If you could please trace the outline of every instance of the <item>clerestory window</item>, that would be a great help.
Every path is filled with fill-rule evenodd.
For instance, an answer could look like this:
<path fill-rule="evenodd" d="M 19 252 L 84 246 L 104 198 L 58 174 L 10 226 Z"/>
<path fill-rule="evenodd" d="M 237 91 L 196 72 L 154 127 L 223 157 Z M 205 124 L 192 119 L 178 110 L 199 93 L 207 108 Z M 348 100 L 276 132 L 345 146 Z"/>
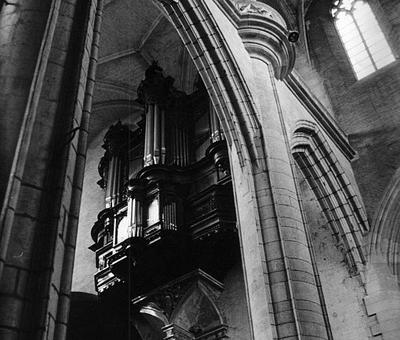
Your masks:
<path fill-rule="evenodd" d="M 358 80 L 387 65 L 395 60 L 394 56 L 388 43 L 369 4 L 363 0 L 336 0 L 331 11 L 336 27 Z"/>

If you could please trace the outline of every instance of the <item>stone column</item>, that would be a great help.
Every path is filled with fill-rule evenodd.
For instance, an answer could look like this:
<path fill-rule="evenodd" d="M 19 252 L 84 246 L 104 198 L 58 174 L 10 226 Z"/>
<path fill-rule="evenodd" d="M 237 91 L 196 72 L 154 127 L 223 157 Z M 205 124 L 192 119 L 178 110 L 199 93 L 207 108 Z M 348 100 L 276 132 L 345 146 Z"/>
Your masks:
<path fill-rule="evenodd" d="M 294 66 L 294 47 L 289 44 L 287 25 L 279 12 L 263 2 L 251 0 L 237 0 L 217 3 L 203 0 L 189 0 L 187 1 L 161 1 L 171 20 L 180 34 L 200 74 L 220 119 L 229 147 L 238 221 L 240 233 L 243 266 L 249 307 L 249 317 L 252 339 L 276 338 L 281 339 L 327 339 L 327 326 L 324 320 L 305 232 L 305 225 L 299 204 L 299 199 L 292 167 L 292 161 L 288 145 L 286 125 L 280 103 L 281 98 L 276 88 L 277 81 L 285 78 Z"/>
<path fill-rule="evenodd" d="M 329 326 L 324 318 L 319 294 L 316 283 L 314 270 L 306 233 L 306 224 L 300 205 L 301 200 L 296 181 L 294 163 L 291 153 L 286 119 L 282 107 L 282 102 L 294 99 L 282 95 L 278 90 L 278 83 L 286 76 L 294 62 L 294 55 L 288 40 L 288 32 L 283 29 L 286 25 L 284 20 L 277 11 L 267 5 L 252 1 L 246 1 L 246 6 L 237 8 L 249 18 L 238 31 L 251 58 L 253 79 L 252 95 L 257 107 L 257 114 L 263 135 L 266 158 L 266 175 L 260 182 L 261 176 L 256 182 L 259 192 L 258 196 L 261 227 L 261 235 L 264 245 L 266 271 L 271 294 L 271 301 L 278 338 L 291 339 L 327 339 Z M 302 108 L 299 103 L 297 109 Z"/>
<path fill-rule="evenodd" d="M 44 71 L 44 64 L 49 55 L 49 46 L 54 35 L 55 26 L 61 1 L 44 0 L 40 1 L 29 1 L 17 0 L 8 5 L 0 3 L 0 114 L 0 125 L 1 137 L 0 156 L 2 164 L 0 168 L 0 202 L 2 202 L 6 191 L 9 177 L 13 162 L 13 158 L 18 142 L 20 128 L 24 121 L 25 110 L 34 110 L 36 102 L 32 92 L 41 87 Z M 42 38 L 47 35 L 47 40 L 42 45 Z"/>
<path fill-rule="evenodd" d="M 11 5 L 5 5 L 0 11 L 1 39 L 1 55 L 6 57 L 0 64 L 1 80 L 5 85 L 0 87 L 1 114 L 0 135 L 6 136 L 0 150 L 5 166 L 1 166 L 2 196 L 3 200 L 0 223 L 0 339 L 65 339 L 68 316 L 70 289 L 86 149 L 87 133 L 97 54 L 102 6 L 102 0 L 14 0 Z M 15 155 L 13 159 L 7 155 Z"/>

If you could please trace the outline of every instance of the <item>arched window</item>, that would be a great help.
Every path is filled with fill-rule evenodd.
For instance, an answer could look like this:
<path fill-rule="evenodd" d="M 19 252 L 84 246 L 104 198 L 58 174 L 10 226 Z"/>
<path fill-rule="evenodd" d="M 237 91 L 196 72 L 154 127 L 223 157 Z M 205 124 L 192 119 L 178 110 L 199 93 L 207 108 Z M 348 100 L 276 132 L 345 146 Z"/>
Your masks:
<path fill-rule="evenodd" d="M 374 14 L 371 9 L 370 5 L 364 0 L 336 0 L 331 13 L 335 20 L 335 24 L 344 46 L 352 65 L 357 78 L 360 79 L 374 72 L 395 60 L 394 56 L 389 46 Z"/>

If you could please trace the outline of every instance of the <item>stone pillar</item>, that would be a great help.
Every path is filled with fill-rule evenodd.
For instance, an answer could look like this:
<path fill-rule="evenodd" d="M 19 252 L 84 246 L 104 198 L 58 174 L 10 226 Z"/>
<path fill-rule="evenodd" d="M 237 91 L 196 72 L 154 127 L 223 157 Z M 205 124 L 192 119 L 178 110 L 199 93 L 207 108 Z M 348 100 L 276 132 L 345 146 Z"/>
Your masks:
<path fill-rule="evenodd" d="M 292 339 L 327 339 L 329 326 L 324 318 L 319 294 L 316 283 L 314 270 L 306 233 L 306 224 L 300 205 L 301 198 L 297 186 L 293 159 L 290 149 L 286 118 L 280 102 L 291 98 L 283 98 L 277 87 L 277 83 L 285 77 L 294 61 L 286 32 L 280 28 L 286 23 L 278 12 L 269 6 L 252 1 L 246 1 L 246 6 L 238 8 L 250 18 L 238 31 L 251 58 L 253 79 L 252 95 L 257 107 L 257 114 L 263 135 L 266 158 L 266 176 L 256 179 L 256 187 L 264 193 L 258 197 L 261 228 L 261 236 L 264 244 L 265 262 L 271 296 L 271 301 L 278 338 Z"/>
<path fill-rule="evenodd" d="M 280 95 L 276 89 L 277 80 L 283 80 L 294 66 L 294 47 L 290 45 L 285 21 L 278 11 L 265 3 L 269 1 L 239 0 L 218 3 L 200 0 L 160 1 L 179 32 L 200 74 L 220 119 L 229 147 L 238 221 L 241 241 L 242 258 L 249 308 L 251 339 L 275 338 L 280 339 L 327 339 L 327 325 L 324 320 L 305 232 L 305 223 L 301 212 L 288 143 L 285 118 L 280 105 Z"/>
<path fill-rule="evenodd" d="M 86 149 L 87 133 L 97 54 L 102 7 L 102 0 L 33 0 L 27 1 L 17 0 L 2 8 L 0 13 L 1 37 L 1 72 L 0 100 L 2 109 L 0 128 L 0 133 L 5 139 L 0 148 L 0 152 L 5 165 L 1 167 L 1 194 L 3 199 L 0 220 L 0 339 L 65 339 L 68 318 L 70 289 Z M 13 160 L 7 155 L 15 155 Z"/>
<path fill-rule="evenodd" d="M 47 60 L 49 53 L 49 45 L 54 35 L 55 25 L 58 15 L 60 1 L 45 0 L 41 1 L 31 1 L 15 0 L 9 6 L 0 1 L 0 109 L 0 125 L 1 137 L 0 156 L 2 164 L 0 168 L 0 202 L 2 202 L 6 191 L 9 177 L 12 166 L 14 153 L 17 147 L 20 129 L 24 121 L 25 110 L 34 109 L 35 103 L 32 91 L 41 86 L 44 70 L 40 59 Z M 42 38 L 46 34 L 48 38 L 47 43 L 42 45 Z"/>
<path fill-rule="evenodd" d="M 270 281 L 271 297 L 279 336 L 284 337 L 288 335 L 303 338 L 310 336 L 321 339 L 327 339 L 326 327 L 321 307 L 321 303 L 315 280 L 315 276 L 306 233 L 306 226 L 299 203 L 300 199 L 295 178 L 291 154 L 288 145 L 287 133 L 280 103 L 281 98 L 276 90 L 274 73 L 271 66 L 261 61 L 253 59 L 253 66 L 258 93 L 254 93 L 260 105 L 260 119 L 264 134 L 267 157 L 268 179 L 264 201 L 268 200 L 273 204 L 264 206 L 259 213 L 263 217 L 262 233 L 265 244 L 266 263 Z"/>

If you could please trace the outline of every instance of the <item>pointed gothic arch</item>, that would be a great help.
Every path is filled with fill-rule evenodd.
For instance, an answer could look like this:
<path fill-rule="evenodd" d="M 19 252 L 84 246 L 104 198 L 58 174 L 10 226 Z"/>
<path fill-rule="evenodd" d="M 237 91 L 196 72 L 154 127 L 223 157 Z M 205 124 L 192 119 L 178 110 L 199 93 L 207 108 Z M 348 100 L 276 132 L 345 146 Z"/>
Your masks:
<path fill-rule="evenodd" d="M 371 230 L 369 246 L 369 257 L 373 256 L 376 252 L 381 255 L 382 255 L 391 271 L 396 276 L 399 283 L 400 283 L 400 230 L 399 226 L 400 222 L 400 169 L 397 169 L 386 189 L 376 214 L 374 220 Z"/>
<path fill-rule="evenodd" d="M 165 0 L 152 0 L 164 10 L 183 41 L 205 85 L 225 133 L 229 144 L 235 144 L 240 164 L 243 168 L 245 162 L 249 161 L 264 170 L 266 166 L 264 160 L 266 155 L 262 143 L 262 135 L 257 117 L 255 104 L 248 84 L 231 47 L 224 37 L 218 24 L 209 6 L 203 1 L 196 0 L 185 2 Z M 289 44 L 285 35 L 287 30 L 284 22 L 280 25 L 275 24 L 275 20 L 284 21 L 283 17 L 274 17 L 274 20 L 266 20 L 265 7 L 271 12 L 271 7 L 258 2 L 254 11 L 248 12 L 246 8 L 241 10 L 240 4 L 236 7 L 229 2 L 223 7 L 229 14 L 235 28 L 239 29 L 241 37 L 247 49 L 255 47 L 258 54 L 264 59 L 266 54 L 273 63 L 275 76 L 279 79 L 285 78 L 291 71 L 294 65 L 294 47 Z M 249 25 L 257 30 L 258 34 L 256 38 L 248 34 L 247 29 Z M 278 48 L 275 52 L 273 47 Z"/>
<path fill-rule="evenodd" d="M 224 319 L 220 311 L 215 302 L 215 296 L 212 298 L 212 293 L 205 285 L 200 282 L 195 282 L 178 303 L 170 318 L 172 323 L 184 329 L 193 331 L 194 333 L 199 332 L 209 333 L 224 327 Z M 190 310 L 190 314 L 186 312 Z"/>
<path fill-rule="evenodd" d="M 314 123 L 304 120 L 297 122 L 292 141 L 292 153 L 299 167 L 316 197 L 327 219 L 339 246 L 342 250 L 349 266 L 349 270 L 355 273 L 361 272 L 363 266 L 366 262 L 366 256 L 362 247 L 362 238 L 369 230 L 369 226 L 365 212 L 360 200 L 339 161 L 332 150 L 328 142 L 322 133 Z"/>

